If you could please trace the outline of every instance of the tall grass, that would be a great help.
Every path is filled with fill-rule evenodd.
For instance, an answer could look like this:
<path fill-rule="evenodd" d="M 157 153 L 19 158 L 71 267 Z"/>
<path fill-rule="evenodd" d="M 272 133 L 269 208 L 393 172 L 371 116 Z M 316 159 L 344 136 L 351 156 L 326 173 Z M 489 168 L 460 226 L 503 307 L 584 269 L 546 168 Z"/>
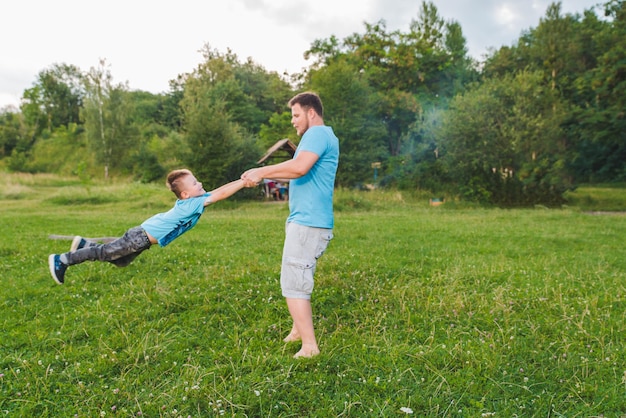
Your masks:
<path fill-rule="evenodd" d="M 626 260 L 624 250 L 626 217 L 619 215 L 591 215 L 576 207 L 561 209 L 488 209 L 450 202 L 438 207 L 429 207 L 427 195 L 391 192 L 337 192 L 335 237 L 319 264 L 312 303 L 321 355 L 309 360 L 292 359 L 299 346 L 281 342 L 292 326 L 277 282 L 287 204 L 229 200 L 209 207 L 197 227 L 164 249 L 154 247 L 125 269 L 102 263 L 87 263 L 69 268 L 63 287 L 51 280 L 46 263 L 48 253 L 65 251 L 70 241 L 49 240 L 49 235 L 116 236 L 173 203 L 171 193 L 156 185 L 118 184 L 84 186 L 70 179 L 6 176 L 0 182 L 0 220 L 4 236 L 0 243 L 1 284 L 0 301 L 0 413 L 10 416 L 291 417 L 379 417 L 412 415 L 433 417 L 516 416 L 626 416 Z"/>
<path fill-rule="evenodd" d="M 606 185 L 598 184 L 600 185 L 587 185 L 579 188 L 573 192 L 567 193 L 566 197 L 571 205 L 590 211 L 626 211 L 626 185 L 622 184 Z"/>

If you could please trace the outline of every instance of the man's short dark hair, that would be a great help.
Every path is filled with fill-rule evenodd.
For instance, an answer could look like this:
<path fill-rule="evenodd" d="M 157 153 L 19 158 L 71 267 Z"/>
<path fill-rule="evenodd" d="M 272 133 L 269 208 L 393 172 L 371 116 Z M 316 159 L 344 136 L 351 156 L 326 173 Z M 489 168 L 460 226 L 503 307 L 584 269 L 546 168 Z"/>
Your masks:
<path fill-rule="evenodd" d="M 288 103 L 289 107 L 293 107 L 295 104 L 299 104 L 303 109 L 307 109 L 311 108 L 323 119 L 323 107 L 322 102 L 319 95 L 313 92 L 304 92 L 298 94 L 291 99 L 290 99 Z"/>

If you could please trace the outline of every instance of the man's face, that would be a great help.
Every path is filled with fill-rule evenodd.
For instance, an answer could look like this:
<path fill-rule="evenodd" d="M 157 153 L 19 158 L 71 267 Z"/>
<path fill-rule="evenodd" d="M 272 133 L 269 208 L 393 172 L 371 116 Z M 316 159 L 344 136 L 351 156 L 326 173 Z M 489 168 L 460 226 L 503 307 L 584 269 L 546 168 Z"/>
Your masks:
<path fill-rule="evenodd" d="M 309 118 L 309 111 L 311 110 L 306 110 L 301 107 L 300 104 L 297 103 L 292 106 L 291 110 L 292 114 L 291 122 L 295 129 L 298 135 L 301 136 L 307 131 L 310 125 Z"/>

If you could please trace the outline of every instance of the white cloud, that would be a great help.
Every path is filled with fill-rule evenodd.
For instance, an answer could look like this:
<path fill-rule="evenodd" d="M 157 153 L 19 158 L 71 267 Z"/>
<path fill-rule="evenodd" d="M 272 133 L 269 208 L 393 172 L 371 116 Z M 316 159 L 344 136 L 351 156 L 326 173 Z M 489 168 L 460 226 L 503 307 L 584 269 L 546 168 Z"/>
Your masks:
<path fill-rule="evenodd" d="M 512 10 L 511 6 L 508 4 L 503 4 L 498 7 L 495 13 L 496 23 L 501 26 L 504 26 L 511 29 L 515 27 L 516 22 L 519 18 L 519 14 Z"/>

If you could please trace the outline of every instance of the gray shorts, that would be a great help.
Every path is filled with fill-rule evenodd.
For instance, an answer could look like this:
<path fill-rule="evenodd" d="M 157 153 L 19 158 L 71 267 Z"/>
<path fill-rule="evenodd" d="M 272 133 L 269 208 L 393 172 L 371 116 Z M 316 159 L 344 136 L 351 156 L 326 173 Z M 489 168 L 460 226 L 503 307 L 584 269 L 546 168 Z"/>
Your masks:
<path fill-rule="evenodd" d="M 317 260 L 324 252 L 333 236 L 332 229 L 319 228 L 304 226 L 291 222 L 286 224 L 286 235 L 284 244 L 281 271 L 281 283 L 282 295 L 287 298 L 310 299 L 314 284 L 314 276 Z"/>

